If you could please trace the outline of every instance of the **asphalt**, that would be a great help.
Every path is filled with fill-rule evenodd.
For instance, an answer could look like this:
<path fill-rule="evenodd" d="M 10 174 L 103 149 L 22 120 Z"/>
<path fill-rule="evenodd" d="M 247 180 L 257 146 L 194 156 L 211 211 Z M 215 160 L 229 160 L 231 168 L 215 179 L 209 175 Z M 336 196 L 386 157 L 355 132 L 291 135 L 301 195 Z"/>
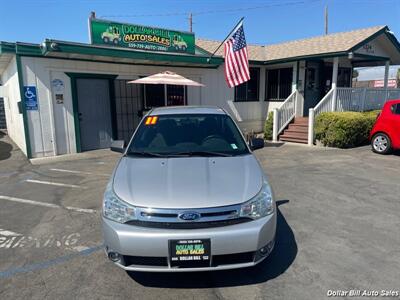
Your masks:
<path fill-rule="evenodd" d="M 230 271 L 168 274 L 125 272 L 108 261 L 103 253 L 100 225 L 101 198 L 107 181 L 118 158 L 118 154 L 105 150 L 89 152 L 84 155 L 52 160 L 40 160 L 39 164 L 32 165 L 7 137 L 0 133 L 0 299 L 128 299 L 325 299 L 329 290 L 400 290 L 400 183 L 400 158 L 399 154 L 383 156 L 372 153 L 368 147 L 347 150 L 331 149 L 286 144 L 257 150 L 256 154 L 268 175 L 276 194 L 279 212 L 276 248 L 268 259 L 256 268 Z"/>

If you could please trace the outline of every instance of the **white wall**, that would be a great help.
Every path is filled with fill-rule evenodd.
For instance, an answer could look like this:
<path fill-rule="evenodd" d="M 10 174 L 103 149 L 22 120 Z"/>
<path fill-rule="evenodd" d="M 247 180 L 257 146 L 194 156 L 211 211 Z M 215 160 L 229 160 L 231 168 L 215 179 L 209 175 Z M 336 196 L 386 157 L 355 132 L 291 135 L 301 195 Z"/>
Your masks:
<path fill-rule="evenodd" d="M 16 59 L 17 58 L 13 57 L 9 64 L 3 73 L 2 72 L 1 80 L 4 90 L 4 102 L 8 135 L 26 155 L 26 148 L 23 118 L 22 114 L 19 113 L 18 106 L 18 102 L 21 101 L 20 94 L 18 77 L 17 70 Z"/>
<path fill-rule="evenodd" d="M 202 88 L 194 87 L 188 87 L 188 105 L 215 105 L 226 109 L 228 113 L 233 113 L 226 102 L 234 100 L 234 90 L 227 87 L 222 65 L 217 69 L 167 67 L 117 64 L 79 61 L 30 57 L 22 57 L 22 62 L 24 81 L 24 85 L 33 85 L 37 87 L 39 111 L 28 111 L 28 116 L 33 157 L 49 156 L 76 152 L 76 144 L 72 105 L 71 84 L 70 79 L 64 72 L 103 74 L 115 74 L 121 79 L 133 79 L 167 70 L 173 71 L 206 85 Z M 264 102 L 265 90 L 265 69 L 263 65 L 260 69 L 260 91 L 259 102 L 234 102 L 234 106 L 243 120 L 239 125 L 243 131 L 262 131 L 267 110 L 271 110 L 281 102 Z M 52 89 L 51 84 L 52 79 L 61 79 L 64 83 L 64 104 L 56 104 L 55 93 Z"/>

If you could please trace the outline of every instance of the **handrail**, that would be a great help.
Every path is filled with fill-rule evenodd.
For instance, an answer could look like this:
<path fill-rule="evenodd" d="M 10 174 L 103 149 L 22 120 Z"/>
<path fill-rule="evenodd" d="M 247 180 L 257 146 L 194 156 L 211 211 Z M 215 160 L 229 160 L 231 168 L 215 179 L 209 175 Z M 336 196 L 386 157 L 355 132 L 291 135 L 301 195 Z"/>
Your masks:
<path fill-rule="evenodd" d="M 314 108 L 315 114 L 316 115 L 322 112 L 322 111 L 325 107 L 325 112 L 330 111 L 332 111 L 332 101 L 333 101 L 332 97 L 334 90 L 334 88 L 331 88 L 328 92 Z M 326 105 L 329 104 L 331 105 L 328 105 L 328 109 L 326 109 Z"/>
<path fill-rule="evenodd" d="M 297 90 L 294 90 L 278 108 L 278 115 L 279 113 L 278 122 L 278 135 L 280 134 L 291 121 L 295 116 L 296 111 L 295 108 L 296 102 Z"/>
<path fill-rule="evenodd" d="M 281 109 L 285 104 L 286 103 L 288 102 L 293 95 L 297 93 L 297 90 L 295 90 L 285 99 L 286 100 L 282 102 L 281 105 L 278 106 L 277 109 Z"/>

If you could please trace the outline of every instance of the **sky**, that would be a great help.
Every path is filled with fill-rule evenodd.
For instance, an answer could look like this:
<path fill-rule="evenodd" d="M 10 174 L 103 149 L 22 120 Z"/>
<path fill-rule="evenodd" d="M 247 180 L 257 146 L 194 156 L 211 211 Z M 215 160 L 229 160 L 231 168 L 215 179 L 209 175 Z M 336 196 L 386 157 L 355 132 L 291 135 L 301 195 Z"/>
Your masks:
<path fill-rule="evenodd" d="M 90 11 L 95 11 L 97 17 L 116 21 L 182 30 L 189 30 L 188 13 L 193 12 L 193 30 L 197 37 L 219 40 L 223 40 L 228 33 L 241 17 L 245 17 L 244 24 L 246 39 L 249 44 L 272 44 L 285 41 L 321 35 L 324 33 L 324 6 L 328 6 L 329 25 L 327 30 L 331 33 L 379 25 L 387 25 L 400 40 L 400 0 L 266 0 L 262 1 L 214 0 L 148 0 L 144 1 L 126 0 L 11 0 L 0 0 L 0 41 L 14 41 L 39 43 L 48 38 L 78 42 L 88 42 L 87 21 Z"/>

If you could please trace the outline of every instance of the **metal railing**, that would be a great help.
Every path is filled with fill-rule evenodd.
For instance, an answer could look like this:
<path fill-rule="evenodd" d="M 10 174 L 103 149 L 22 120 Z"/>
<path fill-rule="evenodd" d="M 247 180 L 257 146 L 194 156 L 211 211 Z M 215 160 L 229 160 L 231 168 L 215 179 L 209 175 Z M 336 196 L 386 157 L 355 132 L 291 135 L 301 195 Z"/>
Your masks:
<path fill-rule="evenodd" d="M 291 122 L 296 115 L 297 99 L 298 93 L 297 89 L 291 93 L 281 105 L 273 110 L 273 141 L 277 141 L 279 133 L 283 131 L 287 125 Z"/>
<path fill-rule="evenodd" d="M 337 111 L 341 112 L 346 111 L 355 111 L 360 112 L 365 111 L 382 109 L 383 105 L 387 100 L 400 98 L 400 89 L 388 88 L 353 88 L 342 87 L 338 88 L 332 88 L 314 108 L 309 108 L 309 120 L 308 143 L 309 145 L 313 145 L 314 139 L 314 125 L 315 117 L 324 112 L 330 112 Z"/>
<path fill-rule="evenodd" d="M 400 99 L 400 89 L 371 88 L 337 88 L 337 106 L 335 111 L 365 111 L 372 110 L 381 109 L 386 101 L 392 99 Z"/>

